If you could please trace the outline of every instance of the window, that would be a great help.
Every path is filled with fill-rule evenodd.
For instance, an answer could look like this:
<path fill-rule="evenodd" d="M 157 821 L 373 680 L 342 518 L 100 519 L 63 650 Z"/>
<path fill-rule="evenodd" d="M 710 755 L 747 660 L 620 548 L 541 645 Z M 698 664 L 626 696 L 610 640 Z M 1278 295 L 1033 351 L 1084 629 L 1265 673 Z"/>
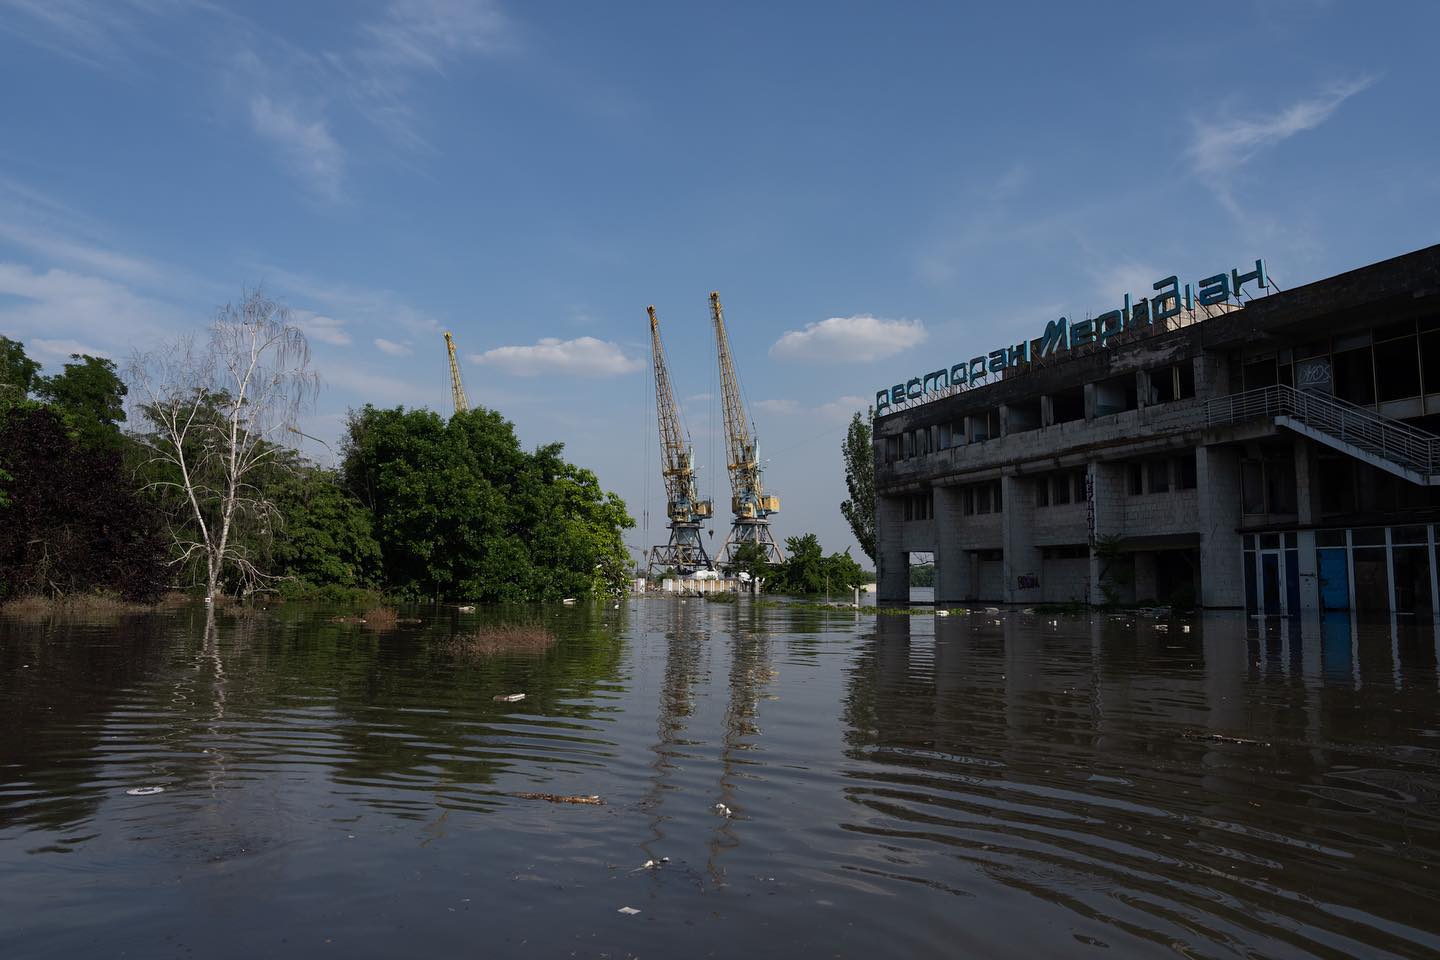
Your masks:
<path fill-rule="evenodd" d="M 1242 512 L 1246 514 L 1261 514 L 1265 513 L 1263 465 L 1260 460 L 1241 460 Z"/>
<path fill-rule="evenodd" d="M 1169 460 L 1154 460 L 1149 462 L 1147 468 L 1149 493 L 1159 493 L 1168 492 L 1170 486 L 1169 469 Z"/>
<path fill-rule="evenodd" d="M 1421 392 L 1418 339 L 1413 331 L 1404 338 L 1378 342 L 1374 345 L 1374 362 L 1378 375 L 1376 379 L 1378 401 L 1387 401 L 1419 396 Z"/>
<path fill-rule="evenodd" d="M 1070 476 L 1067 474 L 1060 474 L 1053 477 L 1054 493 L 1054 501 L 1057 505 L 1062 504 L 1067 504 L 1071 502 L 1071 487 Z"/>
<path fill-rule="evenodd" d="M 897 436 L 889 436 L 885 438 L 885 454 L 887 462 L 893 462 L 900 458 L 900 438 Z"/>
<path fill-rule="evenodd" d="M 980 514 L 987 514 L 991 512 L 991 490 L 990 485 L 986 484 L 978 487 L 976 491 L 976 512 Z"/>
<path fill-rule="evenodd" d="M 1195 457 L 1193 453 L 1175 459 L 1175 483 L 1176 489 L 1183 490 L 1195 489 L 1197 485 L 1197 470 Z"/>
<path fill-rule="evenodd" d="M 1089 548 L 1084 545 L 1065 545 L 1061 546 L 1041 547 L 1042 559 L 1048 560 L 1071 559 L 1089 559 Z"/>
<path fill-rule="evenodd" d="M 1332 366 L 1335 396 L 1360 405 L 1369 405 L 1375 403 L 1375 384 L 1371 346 L 1367 346 L 1335 353 L 1332 358 Z"/>
<path fill-rule="evenodd" d="M 1189 399 L 1195 397 L 1195 370 L 1193 361 L 1187 361 L 1175 367 L 1177 399 Z"/>
<path fill-rule="evenodd" d="M 1144 493 L 1144 480 L 1143 465 L 1139 462 L 1127 463 L 1127 490 L 1130 495 L 1140 495 Z"/>
<path fill-rule="evenodd" d="M 1074 501 L 1077 503 L 1083 503 L 1087 501 L 1087 471 L 1083 468 L 1073 473 L 1073 487 Z"/>
<path fill-rule="evenodd" d="M 1034 483 L 1037 507 L 1047 507 L 1050 503 L 1050 490 L 1051 478 L 1042 476 L 1036 479 Z"/>

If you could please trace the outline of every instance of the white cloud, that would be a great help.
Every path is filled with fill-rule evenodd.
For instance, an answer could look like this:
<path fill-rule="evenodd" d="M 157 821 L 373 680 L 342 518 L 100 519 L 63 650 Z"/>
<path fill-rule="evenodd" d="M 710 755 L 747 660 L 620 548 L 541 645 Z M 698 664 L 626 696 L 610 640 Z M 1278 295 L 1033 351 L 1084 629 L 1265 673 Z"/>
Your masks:
<path fill-rule="evenodd" d="M 756 402 L 753 406 L 762 411 L 782 415 L 792 414 L 800 411 L 801 407 L 797 401 L 786 399 L 763 399 Z"/>
<path fill-rule="evenodd" d="M 573 375 L 602 377 L 626 374 L 640 370 L 643 365 L 640 361 L 626 356 L 618 345 L 588 336 L 566 341 L 555 338 L 543 338 L 534 345 L 498 347 L 470 357 L 471 362 L 497 367 L 516 375 L 530 376 L 548 373 L 568 373 Z"/>
<path fill-rule="evenodd" d="M 110 358 L 111 352 L 71 339 L 56 339 L 34 338 L 25 343 L 27 353 L 43 360 L 48 358 L 63 361 L 68 360 L 72 355 L 79 354 Z"/>
<path fill-rule="evenodd" d="M 1295 103 L 1271 117 L 1260 119 L 1236 119 L 1214 122 L 1194 121 L 1194 136 L 1187 152 L 1194 172 L 1204 177 L 1220 177 L 1240 167 L 1262 150 L 1276 145 L 1293 136 L 1320 126 L 1348 99 L 1371 86 L 1375 78 L 1365 77 L 1352 82 L 1335 85 L 1318 96 Z"/>
<path fill-rule="evenodd" d="M 274 144 L 294 173 L 319 195 L 331 200 L 339 199 L 345 164 L 344 151 L 332 135 L 325 120 L 301 116 L 300 108 L 292 104 L 278 103 L 265 94 L 255 93 L 249 100 L 249 115 L 252 128 L 258 135 Z"/>
<path fill-rule="evenodd" d="M 835 317 L 807 324 L 805 329 L 786 331 L 769 350 L 770 355 L 775 358 L 824 362 L 863 361 L 887 357 L 924 342 L 927 336 L 923 323 L 918 320 L 894 320 L 877 318 L 871 315 L 856 315 L 848 317 Z"/>
<path fill-rule="evenodd" d="M 509 21 L 497 4 L 488 0 L 392 0 L 382 18 L 361 27 L 369 42 L 356 52 L 356 58 L 374 68 L 440 71 L 448 58 L 473 53 L 494 53 L 506 47 L 511 32 Z"/>
<path fill-rule="evenodd" d="M 304 310 L 296 310 L 291 312 L 294 324 L 302 330 L 309 339 L 333 345 L 342 346 L 349 345 L 352 341 L 350 334 L 346 331 L 344 322 L 331 317 Z"/>
<path fill-rule="evenodd" d="M 127 286 L 110 280 L 57 269 L 40 272 L 22 264 L 0 262 L 0 333 L 32 342 L 42 338 L 68 355 L 71 346 L 84 346 L 84 351 L 124 357 L 134 349 L 147 347 L 181 325 L 182 318 L 174 306 L 137 295 Z M 3 298 L 13 298 L 18 302 L 6 303 Z"/>
<path fill-rule="evenodd" d="M 120 62 L 140 50 L 154 49 L 154 43 L 146 35 L 146 22 L 156 15 L 170 16 L 201 5 L 190 0 L 0 0 L 0 28 L 49 51 L 94 65 Z"/>
<path fill-rule="evenodd" d="M 404 356 L 409 355 L 412 351 L 411 347 L 405 344 L 399 343 L 383 338 L 374 338 L 374 345 L 383 352 L 392 356 Z"/>

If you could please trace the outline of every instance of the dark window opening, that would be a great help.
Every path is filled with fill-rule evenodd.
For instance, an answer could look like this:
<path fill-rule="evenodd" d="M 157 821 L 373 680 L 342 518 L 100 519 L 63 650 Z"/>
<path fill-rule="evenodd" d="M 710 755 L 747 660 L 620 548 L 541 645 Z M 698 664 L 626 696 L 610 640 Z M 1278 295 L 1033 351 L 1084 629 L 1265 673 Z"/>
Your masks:
<path fill-rule="evenodd" d="M 1332 360 L 1335 396 L 1359 405 L 1372 405 L 1375 401 L 1375 386 L 1371 346 L 1334 353 Z"/>
<path fill-rule="evenodd" d="M 1175 488 L 1182 490 L 1195 489 L 1197 485 L 1197 469 L 1195 457 L 1193 453 L 1175 459 Z"/>
<path fill-rule="evenodd" d="M 1275 385 L 1278 381 L 1278 370 L 1274 356 L 1258 360 L 1245 362 L 1243 374 L 1245 391 Z"/>
<path fill-rule="evenodd" d="M 1084 388 L 1080 387 L 1051 395 L 1052 423 L 1056 424 L 1083 420 L 1085 415 L 1085 409 Z"/>
<path fill-rule="evenodd" d="M 1071 484 L 1070 477 L 1064 473 L 1053 477 L 1054 495 L 1054 502 L 1058 505 L 1067 504 L 1071 502 Z"/>
<path fill-rule="evenodd" d="M 1246 514 L 1265 514 L 1263 466 L 1260 460 L 1241 460 L 1242 512 Z"/>
<path fill-rule="evenodd" d="M 1144 493 L 1144 479 L 1143 464 L 1139 462 L 1127 463 L 1127 490 L 1130 495 L 1140 495 Z"/>
<path fill-rule="evenodd" d="M 1095 383 L 1095 410 L 1097 417 L 1136 409 L 1138 405 L 1137 398 L 1138 391 L 1135 375 L 1130 374 Z"/>
<path fill-rule="evenodd" d="M 1072 559 L 1089 559 L 1089 548 L 1084 545 L 1062 545 L 1060 546 L 1050 546 L 1041 548 L 1042 559 L 1047 560 Z"/>
<path fill-rule="evenodd" d="M 1041 425 L 1041 404 L 1038 398 L 1032 400 L 1013 403 L 1006 406 L 1006 435 L 1038 429 Z"/>
<path fill-rule="evenodd" d="M 1036 507 L 1045 507 L 1049 505 L 1050 481 L 1048 477 L 1039 477 L 1034 483 L 1036 495 Z"/>
<path fill-rule="evenodd" d="M 1169 462 L 1165 460 L 1156 460 L 1149 462 L 1148 467 L 1149 493 L 1158 493 L 1169 492 Z"/>
<path fill-rule="evenodd" d="M 1374 361 L 1377 372 L 1377 396 L 1380 401 L 1396 400 L 1419 396 L 1421 391 L 1419 354 L 1417 338 L 1413 334 L 1407 337 L 1378 343 L 1374 346 Z"/>

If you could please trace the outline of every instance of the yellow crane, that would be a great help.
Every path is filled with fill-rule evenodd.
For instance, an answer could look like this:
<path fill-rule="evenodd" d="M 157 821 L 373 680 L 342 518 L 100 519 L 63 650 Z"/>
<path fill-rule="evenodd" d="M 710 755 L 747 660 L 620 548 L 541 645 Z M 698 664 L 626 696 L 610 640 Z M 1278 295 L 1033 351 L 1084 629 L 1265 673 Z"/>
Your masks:
<path fill-rule="evenodd" d="M 763 470 L 758 453 L 758 444 L 744 406 L 732 357 L 719 294 L 713 291 L 710 295 L 711 315 L 716 340 L 726 436 L 727 461 L 732 491 L 732 528 L 716 559 L 722 570 L 732 566 L 735 553 L 743 544 L 753 543 L 759 546 L 766 561 L 777 564 L 784 562 L 784 555 L 770 530 L 768 517 L 780 511 L 780 499 L 764 491 Z"/>
<path fill-rule="evenodd" d="M 452 390 L 452 397 L 455 414 L 468 411 L 468 400 L 465 393 L 456 352 L 456 346 L 452 334 L 448 331 L 444 333 L 447 349 Z"/>
<path fill-rule="evenodd" d="M 670 536 L 668 543 L 652 548 L 649 559 L 649 570 L 671 568 L 683 574 L 713 567 L 701 537 L 703 524 L 713 513 L 712 502 L 699 497 L 695 473 L 693 451 L 673 394 L 655 308 L 647 307 L 652 341 L 652 357 L 663 476 L 666 491 Z"/>

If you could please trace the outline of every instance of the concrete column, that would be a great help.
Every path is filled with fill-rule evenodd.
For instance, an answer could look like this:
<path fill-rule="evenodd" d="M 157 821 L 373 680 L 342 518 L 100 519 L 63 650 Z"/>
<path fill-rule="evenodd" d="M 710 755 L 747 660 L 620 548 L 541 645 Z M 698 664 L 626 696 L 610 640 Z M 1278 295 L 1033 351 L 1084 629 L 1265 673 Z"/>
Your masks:
<path fill-rule="evenodd" d="M 1197 398 L 1203 400 L 1228 395 L 1230 391 L 1229 386 L 1228 365 L 1224 357 L 1212 354 L 1201 354 L 1193 359 Z"/>
<path fill-rule="evenodd" d="M 964 521 L 960 488 L 937 486 L 934 490 L 935 512 L 934 525 L 935 537 L 934 550 L 936 574 L 935 600 L 937 605 L 962 602 L 973 594 L 969 555 L 960 547 L 961 531 Z"/>
<path fill-rule="evenodd" d="M 1040 398 L 1041 416 L 1041 427 L 1047 427 L 1054 424 L 1054 412 L 1053 399 L 1050 395 L 1045 395 Z"/>
<path fill-rule="evenodd" d="M 1317 494 L 1316 484 L 1318 464 L 1314 455 L 1313 445 L 1306 438 L 1297 436 L 1294 440 L 1297 505 L 1297 520 L 1302 526 L 1313 524 L 1316 513 L 1314 499 Z M 1311 528 L 1298 531 L 1298 556 L 1301 612 L 1310 613 L 1319 611 L 1320 603 L 1315 531 Z"/>
<path fill-rule="evenodd" d="M 1201 604 L 1207 607 L 1244 607 L 1245 597 L 1242 571 L 1241 538 L 1237 530 L 1240 520 L 1241 489 L 1238 448 L 1200 445 L 1196 450 L 1198 519 L 1200 530 Z"/>
<path fill-rule="evenodd" d="M 1042 596 L 1039 579 L 1042 570 L 1041 551 L 1034 543 L 1035 494 L 1033 478 L 1004 474 L 1001 479 L 1003 504 L 1002 527 L 1003 570 L 1005 579 L 1003 597 L 1007 603 L 1038 603 Z M 1022 577 L 1034 586 L 1019 586 Z"/>
<path fill-rule="evenodd" d="M 1096 415 L 1096 383 L 1086 383 L 1083 388 L 1084 396 L 1084 404 L 1085 418 L 1088 420 L 1094 419 Z"/>
<path fill-rule="evenodd" d="M 909 552 L 903 527 L 903 498 L 896 496 L 877 496 L 877 543 L 876 548 L 877 602 L 909 603 Z"/>
<path fill-rule="evenodd" d="M 1136 371 L 1136 382 L 1137 408 L 1142 409 L 1149 405 L 1150 385 L 1150 376 L 1148 371 Z"/>
<path fill-rule="evenodd" d="M 1095 604 L 1105 603 L 1105 594 L 1102 588 L 1102 571 L 1104 567 L 1094 547 L 1103 537 L 1124 536 L 1125 471 L 1122 465 L 1093 462 L 1089 465 L 1090 482 L 1092 493 L 1089 507 L 1094 513 L 1094 541 L 1092 545 L 1090 564 L 1090 603 Z"/>

